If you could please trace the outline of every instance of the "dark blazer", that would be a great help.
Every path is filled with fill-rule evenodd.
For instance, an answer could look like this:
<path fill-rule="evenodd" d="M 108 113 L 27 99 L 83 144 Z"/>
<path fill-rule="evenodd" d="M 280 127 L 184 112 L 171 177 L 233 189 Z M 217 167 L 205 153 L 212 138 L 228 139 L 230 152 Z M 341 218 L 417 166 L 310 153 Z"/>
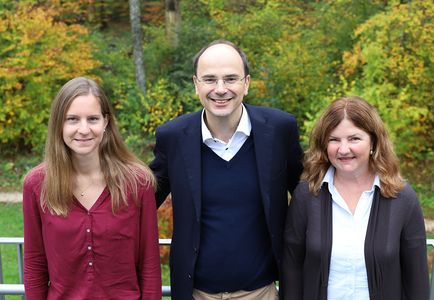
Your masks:
<path fill-rule="evenodd" d="M 370 300 L 398 300 L 402 299 L 415 300 L 427 300 L 429 296 L 429 286 L 427 260 L 425 227 L 421 209 L 415 193 L 410 186 L 406 185 L 402 191 L 394 199 L 382 197 L 377 186 L 375 191 L 365 241 L 365 258 Z M 286 286 L 284 300 L 327 300 L 327 291 L 332 241 L 332 200 L 326 182 L 321 188 L 319 195 L 315 196 L 309 192 L 307 182 L 301 182 L 295 191 L 289 207 L 284 236 L 283 265 L 283 280 Z"/>
<path fill-rule="evenodd" d="M 172 298 L 191 300 L 193 287 L 195 265 L 200 245 L 201 219 L 201 111 L 181 116 L 159 127 L 156 133 L 156 145 L 154 151 L 155 158 L 150 165 L 157 178 L 158 182 L 156 197 L 158 206 L 162 204 L 168 194 L 172 192 L 173 216 L 174 226 L 170 256 Z M 259 107 L 245 104 L 250 118 L 260 185 L 261 194 L 274 255 L 276 259 L 276 264 L 280 267 L 282 244 L 282 237 L 288 201 L 288 191 L 292 192 L 297 184 L 302 170 L 301 158 L 302 152 L 299 143 L 299 136 L 295 118 L 291 115 L 276 109 L 265 107 Z"/>

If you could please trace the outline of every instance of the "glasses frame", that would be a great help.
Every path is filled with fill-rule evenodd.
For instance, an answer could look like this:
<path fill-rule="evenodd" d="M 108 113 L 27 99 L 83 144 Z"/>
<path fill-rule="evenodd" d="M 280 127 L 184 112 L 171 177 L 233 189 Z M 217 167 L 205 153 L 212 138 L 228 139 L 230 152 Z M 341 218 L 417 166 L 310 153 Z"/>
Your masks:
<path fill-rule="evenodd" d="M 235 82 L 231 83 L 229 83 L 225 81 L 229 79 L 219 78 L 214 79 L 213 83 L 208 83 L 203 79 L 199 79 L 199 78 L 195 76 L 195 80 L 207 86 L 217 87 L 218 86 L 218 82 L 221 80 L 225 86 L 232 86 L 243 80 L 245 80 L 248 75 L 245 75 L 245 76 L 241 78 L 237 78 L 237 79 Z M 209 79 L 211 79 L 210 77 Z"/>

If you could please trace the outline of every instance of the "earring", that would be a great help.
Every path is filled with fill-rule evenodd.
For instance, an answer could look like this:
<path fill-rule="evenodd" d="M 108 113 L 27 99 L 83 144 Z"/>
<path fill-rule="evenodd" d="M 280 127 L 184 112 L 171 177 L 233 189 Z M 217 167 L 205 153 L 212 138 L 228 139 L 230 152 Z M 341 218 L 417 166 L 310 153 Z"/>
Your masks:
<path fill-rule="evenodd" d="M 370 154 L 372 157 L 373 153 L 373 150 L 371 148 L 370 150 Z"/>

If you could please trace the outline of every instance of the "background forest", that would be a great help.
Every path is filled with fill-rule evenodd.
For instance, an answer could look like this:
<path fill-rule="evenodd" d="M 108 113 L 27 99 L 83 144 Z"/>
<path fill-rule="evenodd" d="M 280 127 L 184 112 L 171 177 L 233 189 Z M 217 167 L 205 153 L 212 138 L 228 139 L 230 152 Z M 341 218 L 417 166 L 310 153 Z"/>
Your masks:
<path fill-rule="evenodd" d="M 216 38 L 226 38 L 241 46 L 250 59 L 252 80 L 247 102 L 276 107 L 292 113 L 297 117 L 302 135 L 303 148 L 307 146 L 310 129 L 319 112 L 333 99 L 342 95 L 360 95 L 377 107 L 394 141 L 404 175 L 418 192 L 426 217 L 434 218 L 433 174 L 433 70 L 434 5 L 432 1 L 342 0 L 329 1 L 261 0 L 163 0 L 158 1 L 76 0 L 30 0 L 22 1 L 0 0 L 0 191 L 20 190 L 22 176 L 42 159 L 50 103 L 61 86 L 74 76 L 88 76 L 99 81 L 114 105 L 121 130 L 129 146 L 145 161 L 151 160 L 155 127 L 179 115 L 199 109 L 200 104 L 194 93 L 191 57 L 203 46 Z M 143 59 L 144 85 L 140 87 L 136 82 L 129 4 L 140 3 L 141 38 Z"/>

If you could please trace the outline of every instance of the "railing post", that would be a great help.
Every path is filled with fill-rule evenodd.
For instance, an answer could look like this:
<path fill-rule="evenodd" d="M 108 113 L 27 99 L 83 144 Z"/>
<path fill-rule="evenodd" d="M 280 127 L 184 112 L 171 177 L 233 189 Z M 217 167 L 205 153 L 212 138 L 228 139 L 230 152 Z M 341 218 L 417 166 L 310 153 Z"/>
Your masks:
<path fill-rule="evenodd" d="M 3 273 L 2 269 L 3 271 L 2 261 L 1 248 L 1 244 L 0 247 L 0 284 L 3 284 Z M 0 300 L 5 300 L 5 296 L 0 294 Z"/>
<path fill-rule="evenodd" d="M 19 274 L 19 279 L 21 284 L 25 283 L 24 282 L 23 263 L 23 244 L 19 243 L 18 245 L 17 243 L 17 255 Z M 20 298 L 23 300 L 25 300 L 25 296 L 24 295 Z"/>
<path fill-rule="evenodd" d="M 430 290 L 430 300 L 434 300 L 434 260 L 433 258 L 432 265 L 431 279 Z"/>

